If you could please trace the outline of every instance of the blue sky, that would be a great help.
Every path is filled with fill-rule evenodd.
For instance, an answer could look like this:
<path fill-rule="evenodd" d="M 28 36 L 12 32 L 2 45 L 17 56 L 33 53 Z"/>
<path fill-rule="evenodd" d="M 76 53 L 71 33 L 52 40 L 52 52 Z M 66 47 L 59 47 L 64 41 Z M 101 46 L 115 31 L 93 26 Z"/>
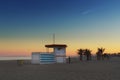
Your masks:
<path fill-rule="evenodd" d="M 72 47 L 69 49 L 73 49 L 75 47 L 89 47 L 90 42 L 94 48 L 96 45 L 100 46 L 107 47 L 107 44 L 115 42 L 117 43 L 114 46 L 119 43 L 118 41 L 120 40 L 119 36 L 120 32 L 119 33 L 120 27 L 120 9 L 120 1 L 118 0 L 2 0 L 4 1 L 0 1 L 0 36 L 1 40 L 0 43 L 5 43 L 6 40 L 24 40 L 30 40 L 30 39 L 34 42 L 37 38 L 39 41 L 44 40 L 48 40 L 48 43 L 50 43 L 52 34 L 54 33 L 58 36 L 57 37 L 56 41 L 59 43 L 67 43 Z M 120 47 L 120 46 L 117 46 L 117 52 Z M 113 45 L 111 45 L 111 48 L 113 48 Z M 77 44 L 75 45 L 72 46 L 72 44 Z M 45 43 L 44 41 L 43 46 Z"/>

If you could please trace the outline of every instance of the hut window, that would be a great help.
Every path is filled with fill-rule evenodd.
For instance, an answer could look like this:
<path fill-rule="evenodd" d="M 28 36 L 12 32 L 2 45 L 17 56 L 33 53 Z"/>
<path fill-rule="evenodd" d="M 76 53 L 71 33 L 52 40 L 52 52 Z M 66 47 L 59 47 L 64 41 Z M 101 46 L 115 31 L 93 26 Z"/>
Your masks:
<path fill-rule="evenodd" d="M 58 48 L 58 50 L 61 50 L 63 48 Z"/>

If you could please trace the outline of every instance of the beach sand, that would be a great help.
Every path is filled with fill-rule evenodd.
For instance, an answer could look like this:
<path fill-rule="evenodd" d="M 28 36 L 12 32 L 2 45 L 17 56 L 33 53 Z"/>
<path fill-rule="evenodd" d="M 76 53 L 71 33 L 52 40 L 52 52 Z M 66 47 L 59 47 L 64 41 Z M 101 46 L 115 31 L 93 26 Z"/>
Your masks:
<path fill-rule="evenodd" d="M 109 60 L 97 61 L 96 60 L 88 61 L 80 61 L 73 59 L 71 64 L 65 63 L 67 64 L 52 64 L 36 65 L 30 64 L 29 61 L 27 61 L 21 66 L 17 65 L 17 61 L 13 60 L 9 61 L 0 61 L 0 80 L 120 80 L 120 57 L 113 57 Z"/>

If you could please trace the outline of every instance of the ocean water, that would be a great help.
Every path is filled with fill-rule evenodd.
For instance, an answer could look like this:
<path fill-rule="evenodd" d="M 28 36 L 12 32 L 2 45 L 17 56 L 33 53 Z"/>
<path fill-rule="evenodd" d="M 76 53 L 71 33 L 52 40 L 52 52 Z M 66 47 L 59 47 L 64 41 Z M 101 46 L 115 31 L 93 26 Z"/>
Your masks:
<path fill-rule="evenodd" d="M 0 57 L 0 60 L 31 60 L 31 57 Z"/>

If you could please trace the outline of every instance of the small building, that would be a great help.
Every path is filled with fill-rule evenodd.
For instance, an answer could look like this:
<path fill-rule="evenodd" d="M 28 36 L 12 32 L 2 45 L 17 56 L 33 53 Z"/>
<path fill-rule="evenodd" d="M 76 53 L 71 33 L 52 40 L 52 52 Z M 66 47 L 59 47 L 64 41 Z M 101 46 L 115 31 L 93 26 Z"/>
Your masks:
<path fill-rule="evenodd" d="M 48 51 L 46 52 L 32 52 L 32 61 L 31 59 L 32 64 L 47 64 L 60 63 L 66 63 L 66 49 L 67 45 L 63 44 L 52 44 L 48 45 L 45 45 L 45 47 L 46 47 Z M 53 48 L 53 52 L 49 53 L 49 48 Z"/>
<path fill-rule="evenodd" d="M 61 44 L 53 44 L 49 45 L 45 45 L 46 48 L 53 48 L 53 52 L 55 56 L 55 59 L 56 63 L 66 63 L 66 49 L 67 45 Z"/>

